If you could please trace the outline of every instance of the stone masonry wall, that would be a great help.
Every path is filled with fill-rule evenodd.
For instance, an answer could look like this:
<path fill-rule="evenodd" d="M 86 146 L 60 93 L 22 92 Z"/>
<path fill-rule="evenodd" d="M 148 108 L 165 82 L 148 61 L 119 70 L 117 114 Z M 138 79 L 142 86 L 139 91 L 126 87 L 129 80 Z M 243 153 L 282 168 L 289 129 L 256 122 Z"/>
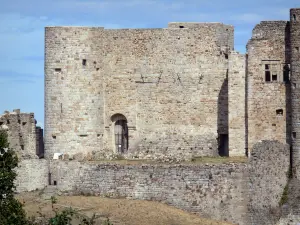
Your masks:
<path fill-rule="evenodd" d="M 250 196 L 249 207 L 249 214 L 251 214 L 249 224 L 260 225 L 258 224 L 271 225 L 276 224 L 276 222 L 279 218 L 280 214 L 279 204 L 285 187 L 288 181 L 288 174 L 290 166 L 290 154 L 289 145 L 281 143 L 277 141 L 263 141 L 254 145 L 249 164 L 249 175 L 250 186 L 249 192 Z"/>
<path fill-rule="evenodd" d="M 106 164 L 92 164 L 68 161 L 53 161 L 51 164 L 51 172 L 52 182 L 56 181 L 59 190 L 73 194 L 87 194 L 138 199 L 160 201 L 191 212 L 194 212 L 204 217 L 213 218 L 219 220 L 226 220 L 242 224 L 246 219 L 248 197 L 247 190 L 248 183 L 244 176 L 246 168 L 245 164 L 202 165 L 128 165 Z"/>
<path fill-rule="evenodd" d="M 18 168 L 16 169 L 17 173 L 17 178 L 15 182 L 17 190 L 15 191 L 19 192 L 23 192 L 32 191 L 39 189 L 40 190 L 44 188 L 48 185 L 49 162 L 47 160 L 43 159 L 27 159 L 25 160 L 21 160 L 18 164 Z"/>
<path fill-rule="evenodd" d="M 263 21 L 254 28 L 252 38 L 247 45 L 248 57 L 247 82 L 248 138 L 248 148 L 250 152 L 254 144 L 261 140 L 277 140 L 283 143 L 289 143 L 290 136 L 289 133 L 290 116 L 289 105 L 290 100 L 289 91 L 289 81 L 284 81 L 284 68 L 289 67 L 289 51 L 288 44 L 289 36 L 288 21 Z M 266 81 L 265 76 L 266 71 L 270 71 L 270 77 L 271 81 Z M 277 77 L 277 81 L 273 80 L 275 77 Z"/>
<path fill-rule="evenodd" d="M 34 118 L 34 113 L 21 113 L 20 110 L 15 110 L 12 112 L 6 112 L 2 115 L 0 115 L 0 128 L 6 130 L 8 135 L 8 140 L 10 144 L 10 148 L 15 150 L 19 156 L 29 158 L 36 158 L 37 152 L 37 143 L 36 126 L 36 122 Z"/>
<path fill-rule="evenodd" d="M 233 50 L 233 27 L 218 23 L 207 23 L 193 24 L 187 23 L 185 28 L 179 28 L 170 23 L 170 28 L 162 29 L 132 29 L 108 30 L 101 28 L 53 27 L 46 28 L 45 127 L 45 156 L 50 157 L 56 152 L 63 152 L 71 155 L 80 154 L 93 156 L 96 152 L 105 155 L 116 153 L 114 139 L 114 124 L 111 119 L 113 115 L 120 114 L 126 116 L 129 132 L 129 155 L 134 155 L 141 158 L 155 157 L 148 152 L 156 153 L 157 157 L 167 155 L 179 158 L 194 155 L 216 155 L 217 150 L 216 145 L 218 134 L 228 134 L 228 85 L 227 81 L 228 59 L 229 50 Z M 163 143 L 156 144 L 161 136 L 166 137 Z M 181 150 L 177 146 L 184 144 Z"/>
<path fill-rule="evenodd" d="M 246 122 L 245 113 L 246 101 L 245 103 L 246 97 L 245 93 L 246 89 L 246 59 L 245 55 L 235 52 L 231 52 L 229 59 L 229 71 L 228 86 L 229 112 L 228 116 L 229 116 L 228 122 L 229 126 L 229 156 L 238 155 L 245 155 L 246 144 L 246 128 L 245 126 Z"/>

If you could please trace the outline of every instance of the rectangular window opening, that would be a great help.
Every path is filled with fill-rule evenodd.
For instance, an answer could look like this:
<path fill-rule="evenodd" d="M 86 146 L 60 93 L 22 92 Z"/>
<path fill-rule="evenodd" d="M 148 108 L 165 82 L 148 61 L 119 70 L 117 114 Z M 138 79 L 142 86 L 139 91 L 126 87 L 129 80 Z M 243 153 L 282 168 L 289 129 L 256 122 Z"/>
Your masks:
<path fill-rule="evenodd" d="M 269 64 L 265 64 L 265 69 L 268 70 L 270 69 L 270 65 Z"/>
<path fill-rule="evenodd" d="M 183 28 L 185 27 L 181 25 L 180 27 L 179 25 L 179 28 Z"/>
<path fill-rule="evenodd" d="M 56 139 L 56 136 L 54 135 L 51 136 L 53 137 L 51 138 Z"/>
<path fill-rule="evenodd" d="M 296 132 L 292 132 L 292 136 L 294 140 L 296 137 Z"/>
<path fill-rule="evenodd" d="M 24 145 L 21 145 L 21 150 L 24 150 Z"/>
<path fill-rule="evenodd" d="M 55 72 L 61 72 L 61 68 L 55 68 Z"/>
<path fill-rule="evenodd" d="M 277 81 L 277 74 L 272 74 L 272 81 Z"/>
<path fill-rule="evenodd" d="M 56 186 L 57 185 L 57 181 L 53 181 L 53 185 Z"/>
<path fill-rule="evenodd" d="M 296 16 L 297 15 L 293 14 L 293 21 L 296 21 Z"/>
<path fill-rule="evenodd" d="M 271 76 L 270 71 L 265 71 L 265 80 L 266 82 L 270 82 L 271 80 Z"/>
<path fill-rule="evenodd" d="M 0 122 L 0 126 L 4 124 L 4 122 Z"/>
<path fill-rule="evenodd" d="M 18 124 L 21 124 L 21 120 L 18 120 Z"/>
<path fill-rule="evenodd" d="M 88 60 L 84 59 L 82 61 L 82 65 L 85 66 L 86 66 L 86 61 Z"/>
<path fill-rule="evenodd" d="M 295 47 L 297 53 L 298 51 L 299 53 L 299 47 Z"/>
<path fill-rule="evenodd" d="M 10 124 L 10 120 L 7 120 L 7 124 Z"/>

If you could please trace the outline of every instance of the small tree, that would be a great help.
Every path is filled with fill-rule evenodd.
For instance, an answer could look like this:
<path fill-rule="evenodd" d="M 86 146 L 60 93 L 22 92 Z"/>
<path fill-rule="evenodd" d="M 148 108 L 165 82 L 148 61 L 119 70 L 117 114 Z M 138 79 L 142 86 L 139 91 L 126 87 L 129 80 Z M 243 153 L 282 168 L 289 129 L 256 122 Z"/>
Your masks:
<path fill-rule="evenodd" d="M 18 166 L 18 159 L 14 151 L 9 148 L 8 137 L 6 132 L 0 129 L 0 225 L 24 225 L 28 224 L 26 217 L 25 211 L 23 210 L 22 205 L 18 200 L 14 198 L 14 192 L 15 188 L 14 181 L 17 175 L 14 169 Z"/>

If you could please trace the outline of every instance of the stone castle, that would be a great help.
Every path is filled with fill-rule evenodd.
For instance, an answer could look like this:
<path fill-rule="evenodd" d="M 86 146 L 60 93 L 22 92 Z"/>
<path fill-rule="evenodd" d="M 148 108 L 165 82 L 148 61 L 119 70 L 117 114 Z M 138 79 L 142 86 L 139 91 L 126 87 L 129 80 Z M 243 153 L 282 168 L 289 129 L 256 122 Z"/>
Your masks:
<path fill-rule="evenodd" d="M 278 203 L 288 179 L 286 175 L 292 165 L 294 177 L 300 177 L 300 106 L 298 102 L 300 98 L 300 8 L 290 9 L 290 21 L 264 21 L 254 27 L 252 36 L 247 45 L 247 54 L 241 54 L 234 51 L 234 26 L 218 23 L 169 23 L 168 28 L 160 29 L 105 29 L 101 27 L 47 27 L 45 34 L 45 128 L 44 144 L 41 140 L 42 130 L 36 129 L 32 113 L 29 119 L 20 119 L 20 112 L 7 113 L 0 118 L 0 125 L 8 129 L 10 141 L 22 156 L 36 154 L 42 159 L 26 158 L 22 161 L 17 182 L 19 191 L 28 191 L 43 188 L 48 185 L 54 186 L 60 191 L 70 193 L 87 193 L 95 195 L 110 195 L 131 198 L 162 201 L 182 209 L 197 213 L 202 216 L 244 224 L 265 224 L 276 219 L 271 211 L 278 208 Z M 138 160 L 189 161 L 198 157 L 219 156 L 251 156 L 247 163 L 216 165 L 161 164 L 157 165 L 121 165 L 99 162 L 103 159 L 125 158 Z M 62 156 L 61 160 L 55 160 L 57 155 Z M 13 123 L 9 123 L 9 117 L 13 117 Z"/>

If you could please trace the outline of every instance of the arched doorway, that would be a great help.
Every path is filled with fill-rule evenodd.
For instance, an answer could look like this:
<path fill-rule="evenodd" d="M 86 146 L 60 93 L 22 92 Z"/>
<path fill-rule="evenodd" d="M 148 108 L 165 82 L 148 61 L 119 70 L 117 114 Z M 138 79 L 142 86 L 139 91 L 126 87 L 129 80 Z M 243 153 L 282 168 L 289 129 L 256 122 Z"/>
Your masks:
<path fill-rule="evenodd" d="M 116 152 L 123 154 L 127 152 L 128 146 L 128 131 L 127 120 L 125 116 L 121 114 L 114 114 L 116 115 L 112 116 L 112 120 L 114 129 L 114 143 Z"/>

